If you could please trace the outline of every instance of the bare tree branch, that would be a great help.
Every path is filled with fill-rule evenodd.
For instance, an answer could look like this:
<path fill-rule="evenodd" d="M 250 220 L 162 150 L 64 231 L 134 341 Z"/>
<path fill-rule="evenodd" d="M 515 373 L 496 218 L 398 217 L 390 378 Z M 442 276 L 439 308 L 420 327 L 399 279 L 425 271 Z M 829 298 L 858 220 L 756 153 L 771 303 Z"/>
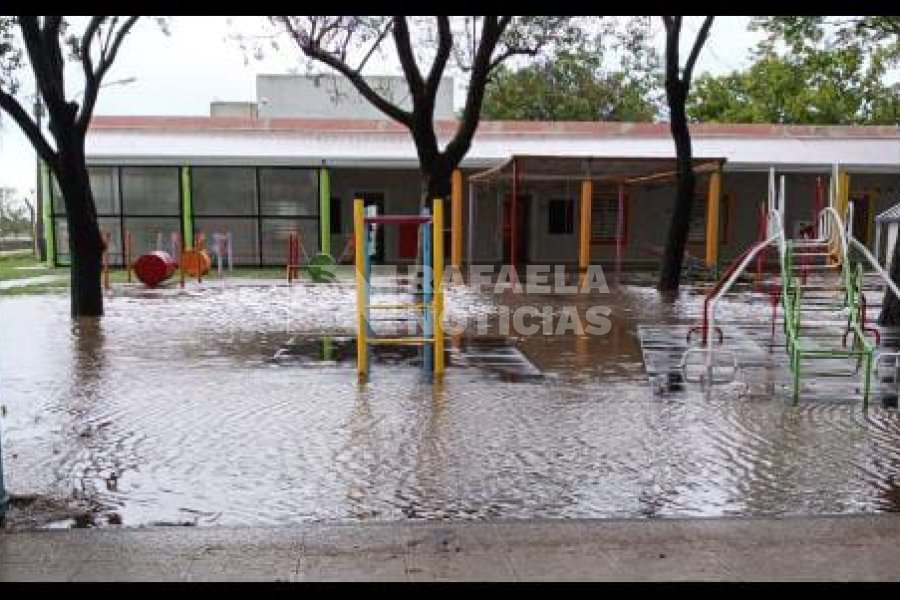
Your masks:
<path fill-rule="evenodd" d="M 701 50 L 705 43 L 715 16 L 707 16 L 704 21 L 696 37 L 683 72 L 682 79 L 685 85 L 689 85 L 692 77 L 692 72 Z"/>
<path fill-rule="evenodd" d="M 354 70 L 344 62 L 324 49 L 308 35 L 295 27 L 289 17 L 281 17 L 280 20 L 305 55 L 319 61 L 337 71 L 349 80 L 360 93 L 379 110 L 391 118 L 407 126 L 411 126 L 412 120 L 412 113 L 404 110 L 386 100 L 369 85 L 358 71 Z"/>
<path fill-rule="evenodd" d="M 111 45 L 107 47 L 105 52 L 101 52 L 100 60 L 96 70 L 90 78 L 86 78 L 86 86 L 84 94 L 84 101 L 76 121 L 77 130 L 83 134 L 87 131 L 103 79 L 109 69 L 114 62 L 123 41 L 140 17 L 132 16 L 123 23 L 116 32 Z M 110 23 L 110 28 L 107 39 L 113 35 L 116 22 Z"/>
<path fill-rule="evenodd" d="M 425 99 L 425 85 L 421 73 L 418 68 L 411 46 L 409 31 L 405 16 L 394 16 L 393 35 L 400 63 L 415 103 L 422 103 Z"/>
<path fill-rule="evenodd" d="M 11 116 L 35 148 L 42 160 L 50 164 L 54 164 L 56 160 L 56 154 L 45 139 L 43 133 L 22 106 L 12 95 L 0 90 L 0 107 Z"/>
<path fill-rule="evenodd" d="M 435 58 L 426 80 L 426 95 L 429 97 L 435 97 L 442 76 L 451 53 L 453 39 L 448 16 L 438 16 L 438 44 Z"/>

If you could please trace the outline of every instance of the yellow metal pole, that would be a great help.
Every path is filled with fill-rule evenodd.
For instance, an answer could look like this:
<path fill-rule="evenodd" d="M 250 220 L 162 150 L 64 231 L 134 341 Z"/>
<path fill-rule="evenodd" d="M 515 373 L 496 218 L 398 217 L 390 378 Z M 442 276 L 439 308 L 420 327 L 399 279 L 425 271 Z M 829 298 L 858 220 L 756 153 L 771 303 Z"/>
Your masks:
<path fill-rule="evenodd" d="M 583 180 L 581 186 L 580 209 L 580 234 L 579 257 L 579 269 L 582 273 L 587 270 L 590 260 L 591 205 L 593 193 L 591 180 Z"/>
<path fill-rule="evenodd" d="M 716 171 L 710 174 L 708 185 L 707 212 L 706 213 L 706 266 L 712 268 L 717 265 L 718 253 L 720 195 L 721 189 L 721 171 Z"/>
<path fill-rule="evenodd" d="M 457 269 L 461 267 L 462 249 L 462 197 L 463 183 L 462 174 L 459 169 L 455 169 L 452 174 L 451 181 L 451 266 Z"/>
<path fill-rule="evenodd" d="M 443 311 L 443 288 L 442 284 L 444 265 L 443 224 L 444 220 L 443 209 L 443 200 L 436 197 L 433 201 L 433 242 L 434 284 L 433 312 L 434 322 L 433 330 L 434 340 L 434 371 L 437 376 L 443 375 L 444 367 L 444 340 L 442 323 Z"/>
<path fill-rule="evenodd" d="M 364 201 L 360 199 L 354 199 L 354 227 L 357 315 L 357 368 L 360 378 L 366 377 L 367 369 L 367 348 L 365 315 L 366 293 L 366 285 L 364 269 L 365 253 L 366 248 L 365 239 L 364 210 Z"/>

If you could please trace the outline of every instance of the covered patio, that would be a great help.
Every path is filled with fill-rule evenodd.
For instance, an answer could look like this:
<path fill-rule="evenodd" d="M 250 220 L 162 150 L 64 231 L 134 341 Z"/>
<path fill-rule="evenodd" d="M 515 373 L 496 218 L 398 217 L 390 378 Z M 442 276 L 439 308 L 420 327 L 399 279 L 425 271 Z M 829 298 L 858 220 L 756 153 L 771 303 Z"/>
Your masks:
<path fill-rule="evenodd" d="M 517 154 L 511 156 L 498 165 L 468 178 L 468 206 L 467 259 L 470 265 L 474 262 L 475 223 L 479 221 L 479 211 L 494 210 L 502 212 L 503 254 L 510 264 L 516 266 L 524 262 L 521 249 L 523 234 L 520 202 L 522 194 L 534 185 L 555 182 L 579 186 L 578 266 L 581 273 L 586 270 L 591 261 L 592 203 L 596 186 L 617 190 L 618 207 L 615 234 L 616 271 L 620 272 L 625 234 L 625 218 L 626 190 L 657 183 L 675 181 L 677 173 L 676 158 L 662 157 L 554 156 Z M 718 259 L 719 210 L 721 191 L 721 172 L 726 159 L 722 157 L 697 157 L 692 160 L 694 173 L 698 175 L 709 175 L 707 194 L 705 263 L 712 268 Z M 500 206 L 484 206 L 491 199 L 495 199 Z"/>

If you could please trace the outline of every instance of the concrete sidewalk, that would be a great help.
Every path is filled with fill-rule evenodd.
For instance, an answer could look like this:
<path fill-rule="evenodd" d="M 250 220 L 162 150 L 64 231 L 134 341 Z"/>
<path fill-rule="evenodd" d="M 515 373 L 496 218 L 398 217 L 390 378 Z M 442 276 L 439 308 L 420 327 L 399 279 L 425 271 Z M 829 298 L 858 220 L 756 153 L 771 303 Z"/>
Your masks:
<path fill-rule="evenodd" d="M 199 581 L 215 580 L 300 581 L 351 580 L 375 581 L 500 580 L 899 580 L 900 572 L 900 516 L 884 514 L 861 516 L 711 519 L 508 521 L 441 523 L 314 524 L 283 527 L 211 528 L 152 528 L 54 531 L 0 534 L 0 580 L 166 580 Z"/>

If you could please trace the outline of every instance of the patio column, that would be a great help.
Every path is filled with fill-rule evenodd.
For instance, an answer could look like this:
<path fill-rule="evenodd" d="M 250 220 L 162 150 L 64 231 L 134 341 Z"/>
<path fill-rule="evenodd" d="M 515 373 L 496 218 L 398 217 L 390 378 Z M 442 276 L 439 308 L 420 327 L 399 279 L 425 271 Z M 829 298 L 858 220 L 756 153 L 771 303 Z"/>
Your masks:
<path fill-rule="evenodd" d="M 718 257 L 720 218 L 721 176 L 721 170 L 716 170 L 710 174 L 708 185 L 708 190 L 706 220 L 706 266 L 712 268 L 716 268 Z"/>
<path fill-rule="evenodd" d="M 193 221 L 192 206 L 191 173 L 189 166 L 182 166 L 180 170 L 182 210 L 182 222 L 183 250 L 194 248 L 193 231 Z"/>
<path fill-rule="evenodd" d="M 452 174 L 451 181 L 451 267 L 460 269 L 462 256 L 462 191 L 463 181 L 460 169 L 455 169 Z"/>
<path fill-rule="evenodd" d="M 580 233 L 579 256 L 579 270 L 582 274 L 587 270 L 590 260 L 590 243 L 592 198 L 593 193 L 591 180 L 583 180 L 581 185 L 580 208 Z"/>
<path fill-rule="evenodd" d="M 48 166 L 44 161 L 40 161 L 41 185 L 41 200 L 44 225 L 43 229 L 45 244 L 47 265 L 51 267 L 55 267 L 57 263 L 56 244 L 56 224 L 53 218 L 53 208 L 51 205 L 51 197 L 52 193 L 50 171 Z M 62 197 L 57 201 L 62 202 Z"/>
<path fill-rule="evenodd" d="M 319 170 L 319 201 L 320 205 L 319 209 L 320 217 L 320 253 L 331 255 L 331 242 L 330 238 L 331 228 L 330 213 L 331 207 L 330 203 L 331 195 L 330 176 L 327 168 L 323 167 Z"/>

